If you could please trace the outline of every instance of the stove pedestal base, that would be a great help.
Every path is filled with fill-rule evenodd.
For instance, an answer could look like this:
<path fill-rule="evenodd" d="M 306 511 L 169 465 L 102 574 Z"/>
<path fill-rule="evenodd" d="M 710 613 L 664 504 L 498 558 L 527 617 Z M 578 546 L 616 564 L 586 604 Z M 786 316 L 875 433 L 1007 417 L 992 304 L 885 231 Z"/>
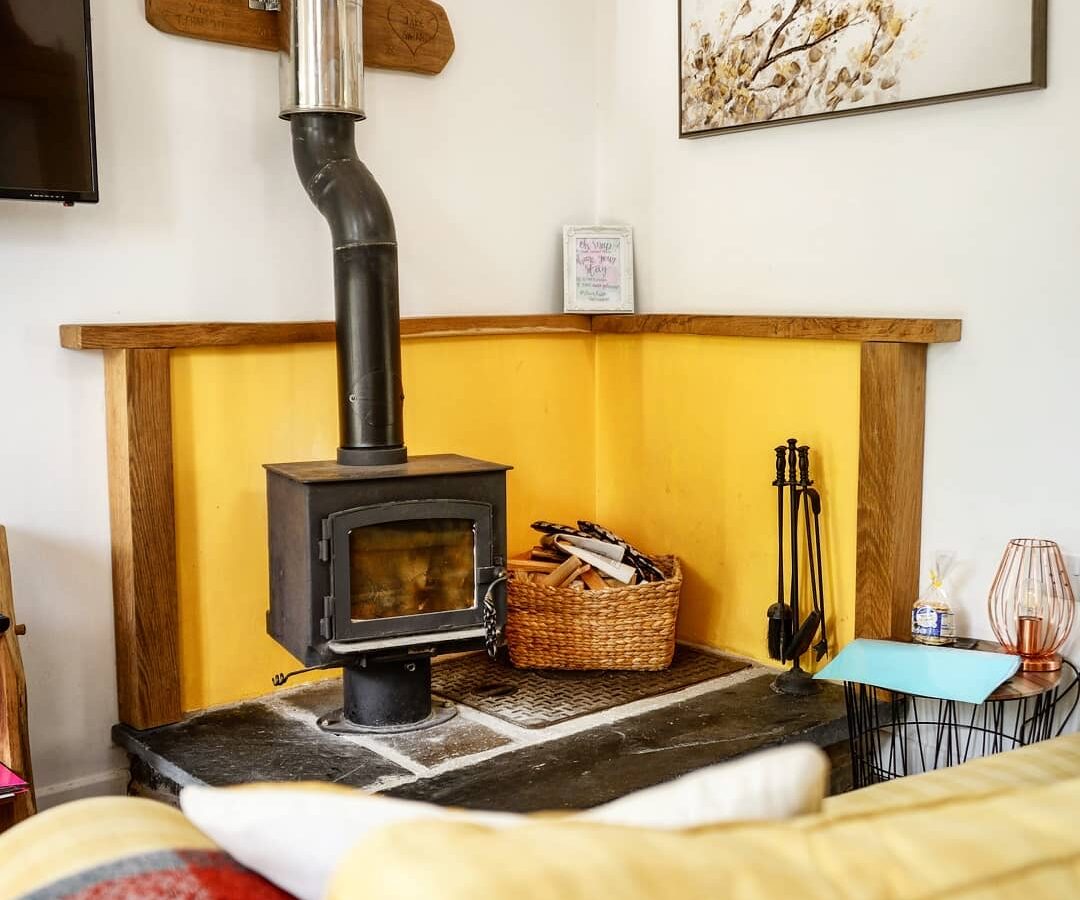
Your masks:
<path fill-rule="evenodd" d="M 319 719 L 318 724 L 323 731 L 339 734 L 394 734 L 433 727 L 452 719 L 457 713 L 453 704 L 432 701 L 432 662 L 430 656 L 388 661 L 366 659 L 361 662 L 344 666 L 344 705 L 342 709 Z"/>
<path fill-rule="evenodd" d="M 456 705 L 447 701 L 432 701 L 431 712 L 427 718 L 419 722 L 393 726 L 367 726 L 353 723 L 346 718 L 343 710 L 338 710 L 317 720 L 318 727 L 327 733 L 341 735 L 392 735 L 424 730 L 446 723 L 457 715 Z"/>

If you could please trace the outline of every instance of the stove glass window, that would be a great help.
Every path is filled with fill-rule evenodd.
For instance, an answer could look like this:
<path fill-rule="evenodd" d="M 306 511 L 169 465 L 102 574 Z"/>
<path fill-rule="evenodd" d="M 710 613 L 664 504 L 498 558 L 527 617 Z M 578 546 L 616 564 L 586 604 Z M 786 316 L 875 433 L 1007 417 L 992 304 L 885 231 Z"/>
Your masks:
<path fill-rule="evenodd" d="M 472 609 L 475 605 L 475 545 L 474 522 L 470 519 L 431 519 L 377 524 L 351 530 L 349 534 L 351 619 L 355 622 Z"/>

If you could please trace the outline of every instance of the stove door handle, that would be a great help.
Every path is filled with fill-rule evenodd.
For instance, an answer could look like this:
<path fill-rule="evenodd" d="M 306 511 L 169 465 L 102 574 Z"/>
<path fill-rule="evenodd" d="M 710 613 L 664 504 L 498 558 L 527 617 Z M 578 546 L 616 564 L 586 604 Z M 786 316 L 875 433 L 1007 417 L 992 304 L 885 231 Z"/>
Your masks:
<path fill-rule="evenodd" d="M 496 660 L 503 643 L 503 631 L 504 623 L 501 619 L 495 600 L 494 594 L 497 587 L 509 581 L 510 577 L 509 570 L 498 566 L 495 570 L 495 578 L 488 584 L 483 601 L 483 612 L 485 631 L 485 643 L 488 655 L 492 660 Z"/>

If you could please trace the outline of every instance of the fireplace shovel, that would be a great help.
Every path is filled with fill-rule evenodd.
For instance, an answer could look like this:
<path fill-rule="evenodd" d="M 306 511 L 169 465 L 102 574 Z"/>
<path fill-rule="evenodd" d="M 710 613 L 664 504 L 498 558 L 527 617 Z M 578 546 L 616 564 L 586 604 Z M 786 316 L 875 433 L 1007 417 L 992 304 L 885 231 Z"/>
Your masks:
<path fill-rule="evenodd" d="M 821 618 L 821 639 L 814 647 L 816 658 L 819 662 L 828 655 L 829 649 L 827 629 L 825 621 L 825 599 L 823 581 L 823 569 L 820 522 L 822 510 L 822 502 L 819 492 L 813 488 L 809 488 L 807 492 L 807 498 L 814 517 L 814 566 L 817 582 L 814 593 L 816 606 Z M 811 578 L 815 577 L 812 571 Z"/>

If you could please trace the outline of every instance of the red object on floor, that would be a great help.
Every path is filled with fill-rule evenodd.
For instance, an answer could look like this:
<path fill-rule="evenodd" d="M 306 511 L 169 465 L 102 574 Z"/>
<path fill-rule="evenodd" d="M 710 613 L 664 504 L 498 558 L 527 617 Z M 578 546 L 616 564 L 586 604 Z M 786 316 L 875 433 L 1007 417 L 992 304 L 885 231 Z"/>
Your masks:
<path fill-rule="evenodd" d="M 291 896 L 251 871 L 245 869 L 224 853 L 215 851 L 173 851 L 118 861 L 45 888 L 39 896 L 67 900 L 291 900 Z M 33 900 L 33 894 L 26 900 Z"/>

